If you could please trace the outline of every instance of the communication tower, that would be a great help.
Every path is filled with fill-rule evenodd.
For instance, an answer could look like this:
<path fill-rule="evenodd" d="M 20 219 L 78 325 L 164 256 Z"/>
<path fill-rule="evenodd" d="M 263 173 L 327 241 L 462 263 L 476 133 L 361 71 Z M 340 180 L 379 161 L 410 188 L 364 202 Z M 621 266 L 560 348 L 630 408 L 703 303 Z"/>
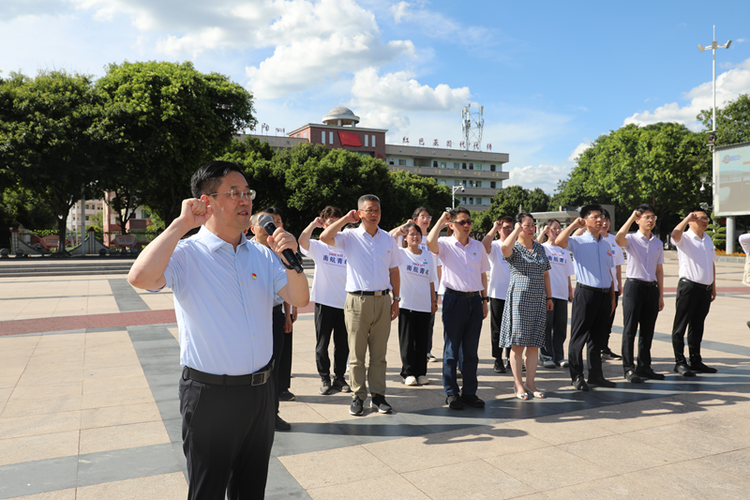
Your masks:
<path fill-rule="evenodd" d="M 483 106 L 478 105 L 478 112 L 472 111 L 470 102 L 462 110 L 462 128 L 463 138 L 462 145 L 465 150 L 475 149 L 476 150 L 481 150 L 484 124 L 483 113 Z"/>

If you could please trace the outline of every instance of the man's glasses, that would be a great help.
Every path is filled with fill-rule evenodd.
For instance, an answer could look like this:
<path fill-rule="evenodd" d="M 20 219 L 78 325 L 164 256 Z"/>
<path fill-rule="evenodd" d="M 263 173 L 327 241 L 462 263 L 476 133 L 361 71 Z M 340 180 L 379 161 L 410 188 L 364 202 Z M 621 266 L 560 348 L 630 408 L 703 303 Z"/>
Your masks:
<path fill-rule="evenodd" d="M 369 215 L 371 214 L 376 215 L 381 213 L 381 210 L 377 209 L 368 209 L 364 210 L 360 210 L 360 212 L 363 212 Z"/>
<path fill-rule="evenodd" d="M 655 216 L 642 216 L 641 219 L 643 219 L 647 221 L 656 221 L 658 217 L 658 216 L 653 215 Z"/>
<path fill-rule="evenodd" d="M 586 218 L 593 220 L 603 220 L 606 218 L 602 215 L 600 214 L 598 215 L 590 215 Z"/>
<path fill-rule="evenodd" d="M 696 219 L 699 221 L 704 222 L 708 222 L 709 220 L 709 218 L 705 217 L 700 217 Z"/>
<path fill-rule="evenodd" d="M 221 194 L 229 194 L 232 200 L 235 200 L 245 198 L 248 200 L 254 200 L 256 196 L 256 192 L 251 189 L 241 191 L 239 190 L 234 189 L 224 192 L 220 192 L 209 194 L 209 196 L 215 196 Z"/>
<path fill-rule="evenodd" d="M 417 218 L 424 220 L 430 221 L 432 218 L 431 216 L 427 215 L 421 215 Z"/>
<path fill-rule="evenodd" d="M 453 222 L 453 224 L 457 224 L 461 226 L 470 225 L 474 224 L 472 223 L 474 222 L 470 219 L 465 219 L 467 220 L 458 220 Z"/>

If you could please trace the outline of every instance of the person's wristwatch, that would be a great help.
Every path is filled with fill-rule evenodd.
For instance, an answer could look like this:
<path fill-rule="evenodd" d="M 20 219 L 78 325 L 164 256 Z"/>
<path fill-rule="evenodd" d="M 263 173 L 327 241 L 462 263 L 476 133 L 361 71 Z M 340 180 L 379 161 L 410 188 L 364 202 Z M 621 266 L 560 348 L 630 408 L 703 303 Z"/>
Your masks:
<path fill-rule="evenodd" d="M 491 299 L 487 296 L 483 297 L 481 297 L 481 300 L 485 302 L 489 302 L 489 299 Z"/>
<path fill-rule="evenodd" d="M 396 301 L 400 301 L 401 299 L 401 297 L 399 296 L 393 296 L 393 300 Z"/>

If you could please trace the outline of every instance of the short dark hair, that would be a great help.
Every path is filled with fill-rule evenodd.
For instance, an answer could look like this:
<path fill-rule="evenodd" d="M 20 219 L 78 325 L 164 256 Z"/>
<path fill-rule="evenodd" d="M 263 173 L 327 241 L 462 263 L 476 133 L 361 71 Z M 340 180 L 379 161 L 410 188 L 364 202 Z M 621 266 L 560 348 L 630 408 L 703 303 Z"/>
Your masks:
<path fill-rule="evenodd" d="M 581 207 L 578 215 L 582 218 L 586 218 L 591 212 L 596 211 L 603 213 L 603 207 L 599 204 L 588 204 Z"/>
<path fill-rule="evenodd" d="M 711 218 L 711 216 L 709 212 L 705 209 L 699 207 L 691 210 L 688 214 L 694 212 L 701 212 L 705 214 L 710 220 Z"/>
<path fill-rule="evenodd" d="M 522 223 L 524 218 L 529 217 L 527 218 L 531 218 L 533 222 L 536 222 L 533 216 L 531 213 L 525 212 L 521 212 L 515 216 L 515 222 L 520 223 Z"/>
<path fill-rule="evenodd" d="M 499 218 L 498 221 L 499 222 L 502 224 L 507 223 L 513 224 L 514 220 L 513 217 L 509 216 L 506 215 Z"/>
<path fill-rule="evenodd" d="M 466 214 L 470 216 L 471 215 L 469 210 L 463 207 L 457 207 L 450 210 L 449 209 L 450 216 L 451 214 L 450 222 L 454 222 L 457 218 L 458 215 L 462 213 Z"/>
<path fill-rule="evenodd" d="M 195 172 L 191 178 L 191 191 L 194 198 L 200 198 L 201 195 L 214 193 L 221 183 L 221 179 L 233 171 L 239 172 L 247 180 L 244 172 L 240 166 L 234 163 L 225 161 L 212 161 L 202 166 Z"/>
<path fill-rule="evenodd" d="M 428 215 L 431 215 L 429 209 L 423 206 L 419 206 L 421 207 L 416 208 L 413 213 L 412 215 L 412 219 L 416 219 L 423 211 L 428 213 Z"/>
<path fill-rule="evenodd" d="M 331 206 L 327 206 L 321 211 L 319 216 L 324 220 L 332 217 L 339 218 L 343 217 L 343 212 L 337 207 Z"/>
<path fill-rule="evenodd" d="M 416 224 L 414 222 L 410 222 L 404 225 L 404 229 L 407 234 L 410 228 L 415 228 L 420 235 L 423 235 L 421 228 Z M 405 236 L 402 240 L 402 247 L 405 248 L 408 246 L 406 240 Z"/>
<path fill-rule="evenodd" d="M 369 201 L 377 202 L 380 206 L 381 203 L 380 200 L 376 195 L 372 194 L 366 194 L 361 196 L 358 200 L 357 205 L 358 209 L 364 202 Z"/>
<path fill-rule="evenodd" d="M 273 215 L 277 215 L 283 219 L 283 212 L 281 209 L 274 206 L 272 206 L 260 211 L 261 212 Z"/>
<path fill-rule="evenodd" d="M 648 211 L 653 212 L 651 213 L 656 214 L 655 208 L 652 205 L 648 204 L 642 204 L 636 208 L 636 212 L 637 211 L 641 213 L 644 213 Z"/>
<path fill-rule="evenodd" d="M 610 215 L 607 209 L 602 207 L 602 211 L 601 212 L 603 219 L 608 220 L 610 220 Z"/>
<path fill-rule="evenodd" d="M 558 223 L 562 228 L 562 225 L 558 219 L 552 218 L 550 219 L 548 219 L 545 224 L 546 226 L 550 226 L 554 223 Z"/>

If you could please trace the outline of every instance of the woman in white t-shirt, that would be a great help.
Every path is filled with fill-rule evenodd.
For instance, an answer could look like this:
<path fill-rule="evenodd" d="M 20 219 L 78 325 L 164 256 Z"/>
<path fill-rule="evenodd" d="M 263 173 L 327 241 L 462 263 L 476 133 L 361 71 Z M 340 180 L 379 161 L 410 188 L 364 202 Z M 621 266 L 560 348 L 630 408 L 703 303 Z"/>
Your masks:
<path fill-rule="evenodd" d="M 556 240 L 562 230 L 560 223 L 555 219 L 550 219 L 537 240 L 542 242 L 551 267 L 549 271 L 553 309 L 547 311 L 546 337 L 545 344 L 540 351 L 540 355 L 544 368 L 553 368 L 566 365 L 564 358 L 564 342 L 567 335 L 568 303 L 573 301 L 573 290 L 571 284 L 570 276 L 574 274 L 574 266 L 569 251 L 556 245 Z"/>
<path fill-rule="evenodd" d="M 430 317 L 437 309 L 437 301 L 435 297 L 435 285 L 437 278 L 435 260 L 431 253 L 420 248 L 422 240 L 422 232 L 419 226 L 413 223 L 409 223 L 404 226 L 407 235 L 403 238 L 402 263 L 399 267 L 401 301 L 399 305 L 399 341 L 402 364 L 401 375 L 406 385 L 411 386 L 428 384 L 427 374 L 427 342 L 429 333 Z"/>

